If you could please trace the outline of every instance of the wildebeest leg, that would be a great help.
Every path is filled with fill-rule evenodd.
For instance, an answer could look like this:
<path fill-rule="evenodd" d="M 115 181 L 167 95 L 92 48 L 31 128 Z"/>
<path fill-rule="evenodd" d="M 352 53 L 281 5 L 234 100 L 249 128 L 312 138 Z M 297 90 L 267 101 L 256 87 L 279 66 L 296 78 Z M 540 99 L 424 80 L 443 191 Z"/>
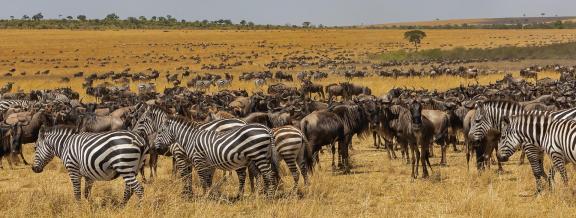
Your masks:
<path fill-rule="evenodd" d="M 523 165 L 526 158 L 526 154 L 524 150 L 522 148 L 521 150 L 521 154 L 518 165 Z"/>
<path fill-rule="evenodd" d="M 381 144 L 380 138 L 376 131 L 372 131 L 373 134 L 371 135 L 373 135 L 374 147 L 376 147 L 376 149 L 379 149 L 380 148 L 380 144 Z"/>
<path fill-rule="evenodd" d="M 422 164 L 423 175 L 422 178 L 426 178 L 430 175 L 428 175 L 427 164 L 429 164 L 428 156 L 428 151 L 427 147 L 430 147 L 430 145 L 421 144 L 421 149 L 420 160 Z"/>
<path fill-rule="evenodd" d="M 419 152 L 417 152 L 417 147 L 415 150 L 415 145 L 413 144 L 410 145 L 410 149 L 412 156 L 411 162 L 412 170 L 412 176 L 415 180 L 417 178 L 418 174 L 418 165 L 417 160 L 419 160 L 419 158 L 416 158 L 416 155 L 419 155 Z"/>
<path fill-rule="evenodd" d="M 345 140 L 339 142 L 339 148 L 341 153 L 342 159 L 342 164 L 344 169 L 344 173 L 348 173 L 350 172 L 349 155 L 349 151 L 348 146 L 351 146 L 352 142 L 352 136 L 350 135 L 351 136 L 347 136 Z M 344 144 L 341 143 L 343 142 Z"/>
<path fill-rule="evenodd" d="M 444 166 L 447 165 L 446 157 L 447 149 L 448 146 L 445 140 L 441 140 L 440 142 L 441 150 L 441 158 L 440 165 Z M 431 144 L 430 146 L 432 146 Z"/>
<path fill-rule="evenodd" d="M 151 172 L 150 177 L 150 182 L 152 182 L 155 178 L 157 176 L 157 172 L 158 155 L 159 157 L 158 153 L 155 149 L 151 149 L 150 155 L 149 166 Z"/>
<path fill-rule="evenodd" d="M 23 162 L 25 165 L 29 165 L 27 161 L 25 159 L 22 151 L 22 147 L 19 152 L 20 153 L 20 157 L 21 157 Z"/>
<path fill-rule="evenodd" d="M 393 143 L 392 142 L 385 139 L 384 140 L 385 146 L 388 151 L 390 159 L 391 157 L 391 159 L 395 159 L 397 158 L 397 154 L 396 156 L 393 146 Z"/>
<path fill-rule="evenodd" d="M 333 143 L 331 143 L 332 160 L 332 167 L 334 171 L 336 169 L 335 160 L 336 146 L 334 141 Z"/>

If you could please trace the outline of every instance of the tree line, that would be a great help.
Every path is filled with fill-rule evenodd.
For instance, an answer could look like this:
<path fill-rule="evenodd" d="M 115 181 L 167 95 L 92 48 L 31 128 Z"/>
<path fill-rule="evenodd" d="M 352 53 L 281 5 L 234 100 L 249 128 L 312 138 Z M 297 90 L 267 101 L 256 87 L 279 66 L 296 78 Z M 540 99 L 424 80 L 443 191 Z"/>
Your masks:
<path fill-rule="evenodd" d="M 134 17 L 129 17 L 122 19 L 115 13 L 111 13 L 100 19 L 96 18 L 91 19 L 84 15 L 70 16 L 59 15 L 57 19 L 45 19 L 41 12 L 31 16 L 25 15 L 19 18 L 12 16 L 8 19 L 0 19 L 0 29 L 275 29 L 298 28 L 326 28 L 323 24 L 315 25 L 308 21 L 303 22 L 302 25 L 294 25 L 288 24 L 282 25 L 260 24 L 256 24 L 252 21 L 242 20 L 236 23 L 229 19 L 207 20 L 199 20 L 189 21 L 182 19 L 178 19 L 170 15 L 162 16 L 154 16 L 148 17 L 144 16 Z"/>

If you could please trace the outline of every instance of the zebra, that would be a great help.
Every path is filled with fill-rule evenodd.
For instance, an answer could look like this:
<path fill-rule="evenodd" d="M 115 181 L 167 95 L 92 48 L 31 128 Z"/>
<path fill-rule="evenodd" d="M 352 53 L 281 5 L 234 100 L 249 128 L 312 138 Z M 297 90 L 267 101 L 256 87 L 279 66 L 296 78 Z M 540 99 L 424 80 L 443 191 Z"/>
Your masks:
<path fill-rule="evenodd" d="M 254 80 L 255 86 L 255 88 L 258 90 L 262 90 L 262 88 L 266 83 L 267 81 L 264 79 L 256 79 Z"/>
<path fill-rule="evenodd" d="M 279 174 L 277 161 L 274 154 L 274 142 L 271 130 L 266 126 L 259 124 L 248 124 L 224 133 L 220 133 L 213 131 L 199 129 L 199 123 L 190 122 L 181 118 L 167 118 L 158 131 L 154 144 L 158 148 L 163 148 L 176 143 L 191 161 L 198 172 L 205 194 L 212 183 L 212 177 L 213 173 L 216 168 L 224 170 L 236 170 L 239 181 L 239 187 L 236 199 L 243 196 L 246 173 L 246 169 L 250 162 L 254 163 L 259 172 L 263 174 L 267 196 L 272 196 L 276 188 Z"/>
<path fill-rule="evenodd" d="M 489 130 L 495 130 L 500 133 L 502 132 L 501 123 L 504 118 L 514 115 L 524 114 L 543 115 L 548 115 L 555 119 L 564 119 L 571 120 L 576 119 L 576 108 L 566 109 L 553 112 L 531 111 L 525 111 L 522 105 L 516 102 L 508 101 L 490 101 L 483 103 L 477 103 L 475 112 L 469 132 L 469 139 L 473 142 L 478 142 L 485 137 Z M 537 155 L 528 155 L 528 160 L 533 170 L 537 168 L 543 168 L 543 163 L 541 158 L 543 154 Z"/>
<path fill-rule="evenodd" d="M 272 129 L 277 153 L 286 163 L 294 180 L 294 184 L 292 189 L 297 191 L 300 173 L 304 179 L 304 184 L 308 186 L 309 182 L 308 173 L 313 173 L 313 160 L 311 148 L 302 132 L 297 128 L 288 125 Z M 254 191 L 254 186 L 253 177 L 258 175 L 258 173 L 252 163 L 250 169 L 250 174 L 251 190 Z M 299 175 L 298 168 L 301 170 Z"/>
<path fill-rule="evenodd" d="M 33 172 L 37 173 L 41 173 L 46 165 L 56 156 L 60 158 L 68 171 L 73 187 L 74 196 L 76 200 L 81 200 L 81 178 L 85 178 L 85 183 L 84 197 L 88 199 L 94 181 L 107 181 L 112 180 L 120 176 L 124 179 L 125 183 L 124 197 L 122 205 L 126 204 L 135 191 L 141 201 L 145 190 L 136 178 L 139 170 L 143 165 L 145 161 L 145 155 L 148 147 L 143 138 L 136 134 L 129 131 L 124 130 L 101 133 L 77 133 L 76 127 L 56 126 L 55 127 L 43 128 L 39 131 L 39 136 L 35 146 L 35 150 L 34 163 L 32 167 Z"/>
<path fill-rule="evenodd" d="M 503 125 L 502 138 L 499 142 L 497 156 L 500 161 L 507 161 L 511 155 L 515 152 L 517 146 L 522 145 L 528 157 L 536 158 L 541 162 L 543 159 L 542 151 L 546 152 L 552 160 L 553 165 L 550 171 L 550 177 L 546 176 L 542 165 L 533 165 L 532 170 L 536 180 L 537 193 L 542 191 L 541 177 L 547 178 L 551 187 L 553 178 L 556 170 L 560 171 L 564 184 L 568 186 L 568 179 L 565 167 L 565 162 L 569 161 L 576 164 L 576 148 L 573 147 L 576 142 L 576 120 L 556 119 L 552 116 L 546 115 L 536 115 L 526 114 L 522 115 L 516 115 L 503 120 Z"/>
<path fill-rule="evenodd" d="M 0 113 L 4 113 L 6 111 L 10 108 L 20 107 L 21 108 L 28 109 L 37 103 L 36 101 L 26 100 L 21 100 L 17 99 L 15 100 L 0 100 Z"/>
<path fill-rule="evenodd" d="M 169 116 L 167 111 L 155 105 L 149 105 L 148 107 L 140 117 L 137 122 L 132 131 L 140 134 L 141 136 L 146 138 L 150 135 L 155 134 L 163 123 Z M 185 184 L 184 194 L 188 193 L 191 189 L 191 165 L 181 149 L 176 145 L 174 144 L 169 147 L 169 151 L 173 158 L 174 172 L 178 171 Z M 229 119 L 221 119 L 208 122 L 199 126 L 200 129 L 211 130 L 218 132 L 224 132 L 246 125 L 246 122 L 239 119 L 231 118 Z M 151 152 L 150 163 L 150 167 L 152 174 L 151 178 L 156 176 L 157 160 L 158 153 Z M 151 150 L 155 150 L 155 148 L 151 148 Z"/>
<path fill-rule="evenodd" d="M 224 79 L 220 79 L 216 81 L 216 84 L 219 89 L 224 89 L 230 87 L 231 85 L 232 80 Z"/>

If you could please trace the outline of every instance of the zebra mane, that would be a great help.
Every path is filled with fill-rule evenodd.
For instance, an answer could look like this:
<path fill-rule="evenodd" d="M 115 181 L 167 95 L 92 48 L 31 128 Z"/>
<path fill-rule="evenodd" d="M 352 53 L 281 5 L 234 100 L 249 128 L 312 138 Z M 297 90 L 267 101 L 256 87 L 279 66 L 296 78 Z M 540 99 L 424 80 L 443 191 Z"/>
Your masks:
<path fill-rule="evenodd" d="M 60 134 L 73 134 L 78 133 L 78 129 L 76 126 L 72 125 L 58 125 L 50 127 L 44 125 L 43 127 L 42 125 L 42 130 L 44 133 L 45 134 L 53 133 Z"/>
<path fill-rule="evenodd" d="M 499 107 L 499 108 L 507 106 L 516 106 L 522 108 L 524 107 L 518 102 L 509 100 L 490 100 L 483 103 L 483 107 L 487 107 L 485 106 L 492 107 Z"/>
<path fill-rule="evenodd" d="M 168 108 L 157 105 L 148 105 L 148 107 L 147 111 L 156 111 L 158 110 L 163 112 L 167 114 L 172 114 L 172 113 Z"/>
<path fill-rule="evenodd" d="M 205 123 L 201 122 L 197 122 L 189 119 L 189 118 L 179 115 L 171 115 L 167 117 L 170 121 L 174 121 L 178 123 L 182 123 L 192 127 L 197 127 Z"/>

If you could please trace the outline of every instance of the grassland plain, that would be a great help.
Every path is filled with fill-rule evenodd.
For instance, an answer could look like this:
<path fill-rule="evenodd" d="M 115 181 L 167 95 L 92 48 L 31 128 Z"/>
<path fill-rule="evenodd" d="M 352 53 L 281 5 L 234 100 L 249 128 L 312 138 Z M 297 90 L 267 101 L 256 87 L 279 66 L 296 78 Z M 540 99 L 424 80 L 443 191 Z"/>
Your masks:
<path fill-rule="evenodd" d="M 501 175 L 495 174 L 495 167 L 480 175 L 472 165 L 468 170 L 464 153 L 448 152 L 448 167 L 437 167 L 438 157 L 432 158 L 433 170 L 432 177 L 426 180 L 410 178 L 410 167 L 402 160 L 389 160 L 385 151 L 373 149 L 371 139 L 355 139 L 352 153 L 353 169 L 350 175 L 332 172 L 328 151 L 321 155 L 321 168 L 317 168 L 309 187 L 302 188 L 303 198 L 292 195 L 272 200 L 253 195 L 246 195 L 242 201 L 230 203 L 225 200 L 211 200 L 200 197 L 188 202 L 179 197 L 180 182 L 171 176 L 171 161 L 165 157 L 161 159 L 158 179 L 153 183 L 145 185 L 146 193 L 141 206 L 137 207 L 133 201 L 124 209 L 115 208 L 121 198 L 123 186 L 121 181 L 96 182 L 91 200 L 77 203 L 73 200 L 71 183 L 59 160 L 54 160 L 42 174 L 33 174 L 29 167 L 19 166 L 14 170 L 0 169 L 0 215 L 7 217 L 134 217 L 150 216 L 189 217 L 237 217 L 244 216 L 267 217 L 396 217 L 536 217 L 549 216 L 572 217 L 576 211 L 576 199 L 571 188 L 564 188 L 558 183 L 554 192 L 547 191 L 538 197 L 528 196 L 534 192 L 534 180 L 528 165 L 518 165 L 515 158 L 504 166 L 506 172 Z M 0 70 L 17 69 L 13 76 L 0 78 L 0 82 L 15 81 L 17 86 L 25 90 L 69 86 L 81 92 L 81 79 L 74 79 L 69 83 L 58 83 L 59 78 L 79 71 L 94 72 L 118 71 L 128 67 L 135 71 L 151 68 L 174 71 L 177 66 L 189 66 L 200 73 L 200 64 L 217 63 L 223 61 L 217 57 L 222 54 L 236 54 L 239 58 L 253 52 L 261 54 L 251 63 L 225 71 L 235 73 L 265 69 L 263 64 L 292 52 L 330 55 L 346 54 L 353 59 L 361 61 L 366 53 L 407 48 L 402 38 L 402 31 L 394 30 L 245 31 L 83 31 L 53 30 L 9 30 L 0 32 Z M 575 40 L 576 30 L 429 30 L 424 48 L 474 47 L 543 44 Z M 372 87 L 377 95 L 385 93 L 389 88 L 401 86 L 443 90 L 463 84 L 476 82 L 454 77 L 432 78 L 378 78 L 354 79 L 352 82 Z M 237 182 L 235 178 L 229 180 L 219 189 L 225 196 L 235 193 Z M 478 83 L 486 84 L 501 78 L 502 73 L 479 77 Z M 492 67 L 505 70 L 512 65 L 526 65 L 532 62 L 517 63 L 494 63 Z M 232 88 L 253 89 L 253 83 L 235 81 Z M 25 154 L 29 162 L 33 156 L 32 145 L 24 145 Z M 285 191 L 291 186 L 292 180 L 287 175 L 283 179 Z M 202 63 L 178 57 L 190 57 L 201 56 Z M 344 78 L 331 77 L 321 83 L 337 82 Z M 34 75 L 35 71 L 51 70 L 50 75 Z M 545 72 L 541 77 L 558 77 L 557 73 Z M 167 85 L 161 77 L 158 81 L 160 89 Z M 197 186 L 194 192 L 199 195 L 201 191 Z M 28 72 L 26 76 L 19 75 L 24 71 Z"/>

